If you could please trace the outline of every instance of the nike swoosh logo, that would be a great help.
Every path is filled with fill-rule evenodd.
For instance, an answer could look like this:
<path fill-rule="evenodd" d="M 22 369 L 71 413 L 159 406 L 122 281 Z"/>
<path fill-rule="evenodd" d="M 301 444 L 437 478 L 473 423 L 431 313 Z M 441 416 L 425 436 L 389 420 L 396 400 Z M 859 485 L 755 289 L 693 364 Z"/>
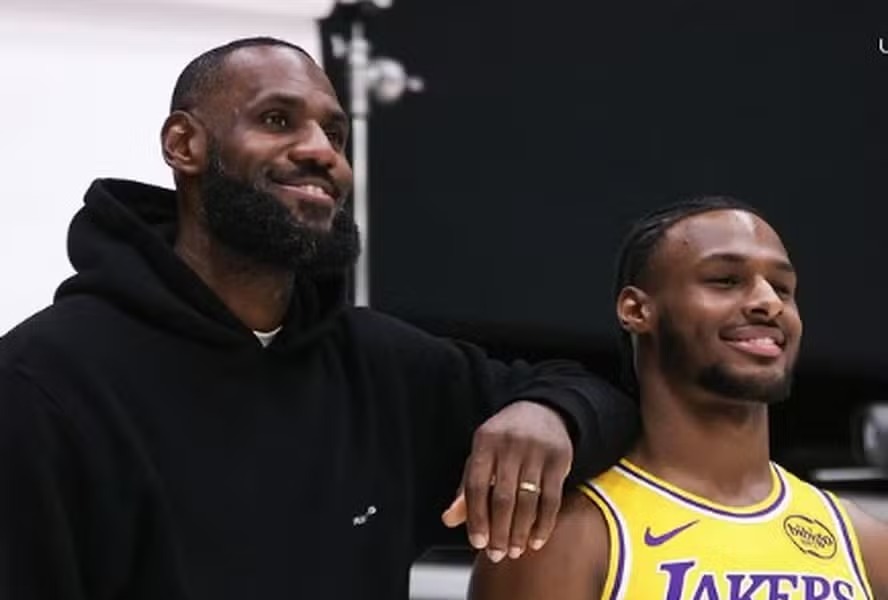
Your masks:
<path fill-rule="evenodd" d="M 659 536 L 652 534 L 650 527 L 647 527 L 644 534 L 644 541 L 647 546 L 654 547 L 662 545 L 684 531 L 697 524 L 700 521 L 696 520 L 680 526 L 665 533 Z"/>

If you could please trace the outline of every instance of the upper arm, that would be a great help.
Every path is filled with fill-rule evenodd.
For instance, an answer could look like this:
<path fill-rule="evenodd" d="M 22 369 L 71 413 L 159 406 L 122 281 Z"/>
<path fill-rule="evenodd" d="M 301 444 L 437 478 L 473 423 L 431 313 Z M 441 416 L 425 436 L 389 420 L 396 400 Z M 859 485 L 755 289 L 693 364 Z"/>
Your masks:
<path fill-rule="evenodd" d="M 154 482 L 135 456 L 123 428 L 102 420 L 78 403 L 78 391 L 62 396 L 56 387 L 46 386 L 46 377 L 34 377 L 33 371 L 0 365 L 0 589 L 9 592 L 0 596 L 26 600 L 73 600 L 120 597 L 124 590 L 136 590 L 139 598 L 179 598 L 178 561 L 174 552 L 165 508 Z"/>
<path fill-rule="evenodd" d="M 870 583 L 876 600 L 888 600 L 888 524 L 878 520 L 865 512 L 853 503 L 843 499 L 843 504 L 850 518 L 856 533 Z"/>
<path fill-rule="evenodd" d="M 529 550 L 517 560 L 506 559 L 498 564 L 491 563 L 483 552 L 478 554 L 471 579 L 469 594 L 469 600 L 547 600 L 555 597 L 561 600 L 587 600 L 600 598 L 607 570 L 608 540 L 607 528 L 603 518 L 594 504 L 577 492 L 573 492 L 565 500 L 552 535 L 544 547 L 538 551 Z"/>
<path fill-rule="evenodd" d="M 0 368 L 0 489 L 4 490 L 0 497 L 0 587 L 14 590 L 18 598 L 45 597 L 78 598 L 80 567 L 73 547 L 77 512 L 70 508 L 75 505 L 73 451 L 67 439 L 63 420 L 35 387 L 8 369 Z"/>

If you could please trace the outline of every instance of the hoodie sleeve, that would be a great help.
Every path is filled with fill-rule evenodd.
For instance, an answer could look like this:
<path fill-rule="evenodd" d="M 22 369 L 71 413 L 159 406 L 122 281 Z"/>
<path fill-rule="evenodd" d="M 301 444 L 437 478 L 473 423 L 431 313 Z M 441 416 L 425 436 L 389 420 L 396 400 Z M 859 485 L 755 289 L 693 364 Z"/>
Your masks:
<path fill-rule="evenodd" d="M 533 365 L 523 360 L 507 363 L 492 359 L 481 349 L 468 343 L 440 340 L 426 342 L 435 349 L 431 352 L 413 351 L 414 364 L 417 356 L 426 356 L 426 363 L 417 370 L 427 374 L 413 393 L 416 397 L 414 408 L 415 469 L 420 491 L 419 507 L 428 507 L 431 511 L 420 531 L 434 532 L 429 543 L 439 543 L 447 537 L 439 520 L 440 513 L 453 498 L 471 447 L 473 433 L 486 419 L 508 404 L 520 400 L 539 402 L 556 410 L 564 419 L 574 444 L 574 461 L 569 482 L 593 476 L 609 467 L 625 454 L 638 433 L 639 417 L 636 402 L 576 362 L 551 360 Z"/>
<path fill-rule="evenodd" d="M 16 374 L 0 368 L 0 588 L 5 596 L 30 600 L 46 599 L 77 600 L 84 598 L 75 538 L 77 513 L 75 451 L 61 416 L 53 410 L 39 391 Z"/>
<path fill-rule="evenodd" d="M 157 514 L 146 500 L 145 486 L 136 483 L 142 476 L 125 470 L 135 471 L 132 464 L 118 470 L 117 455 L 97 451 L 92 439 L 77 427 L 74 419 L 38 385 L 20 372 L 0 365 L 0 591 L 0 597 L 21 600 L 85 600 L 102 597 L 179 598 L 175 590 L 163 589 L 154 576 L 161 567 L 174 569 L 170 544 L 155 532 L 162 530 L 151 525 Z M 164 557 L 162 565 L 154 565 L 151 573 L 144 572 L 143 555 Z M 130 541 L 138 539 L 138 554 Z"/>

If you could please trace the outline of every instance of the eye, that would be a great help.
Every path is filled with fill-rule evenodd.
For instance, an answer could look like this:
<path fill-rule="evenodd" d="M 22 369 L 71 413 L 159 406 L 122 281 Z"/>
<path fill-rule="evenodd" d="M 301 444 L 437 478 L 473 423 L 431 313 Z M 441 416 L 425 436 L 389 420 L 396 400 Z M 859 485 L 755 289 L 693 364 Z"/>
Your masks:
<path fill-rule="evenodd" d="M 734 275 L 721 275 L 719 276 L 710 277 L 705 280 L 707 284 L 721 288 L 732 288 L 740 283 L 740 278 Z"/>
<path fill-rule="evenodd" d="M 344 130 L 339 127 L 329 127 L 325 129 L 325 133 L 332 144 L 338 149 L 342 149 L 345 145 L 347 136 Z"/>
<path fill-rule="evenodd" d="M 262 116 L 262 123 L 270 128 L 280 130 L 288 128 L 290 123 L 288 116 L 283 113 L 275 111 L 267 113 Z"/>

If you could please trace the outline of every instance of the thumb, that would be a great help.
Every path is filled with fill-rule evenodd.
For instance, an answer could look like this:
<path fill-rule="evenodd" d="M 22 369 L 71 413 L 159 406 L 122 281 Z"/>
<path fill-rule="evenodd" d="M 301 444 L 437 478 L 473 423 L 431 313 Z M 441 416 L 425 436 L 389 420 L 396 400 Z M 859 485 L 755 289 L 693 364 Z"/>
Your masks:
<path fill-rule="evenodd" d="M 442 515 L 442 521 L 447 527 L 452 528 L 456 527 L 464 523 L 467 517 L 467 510 L 464 492 L 461 489 L 450 506 Z"/>

